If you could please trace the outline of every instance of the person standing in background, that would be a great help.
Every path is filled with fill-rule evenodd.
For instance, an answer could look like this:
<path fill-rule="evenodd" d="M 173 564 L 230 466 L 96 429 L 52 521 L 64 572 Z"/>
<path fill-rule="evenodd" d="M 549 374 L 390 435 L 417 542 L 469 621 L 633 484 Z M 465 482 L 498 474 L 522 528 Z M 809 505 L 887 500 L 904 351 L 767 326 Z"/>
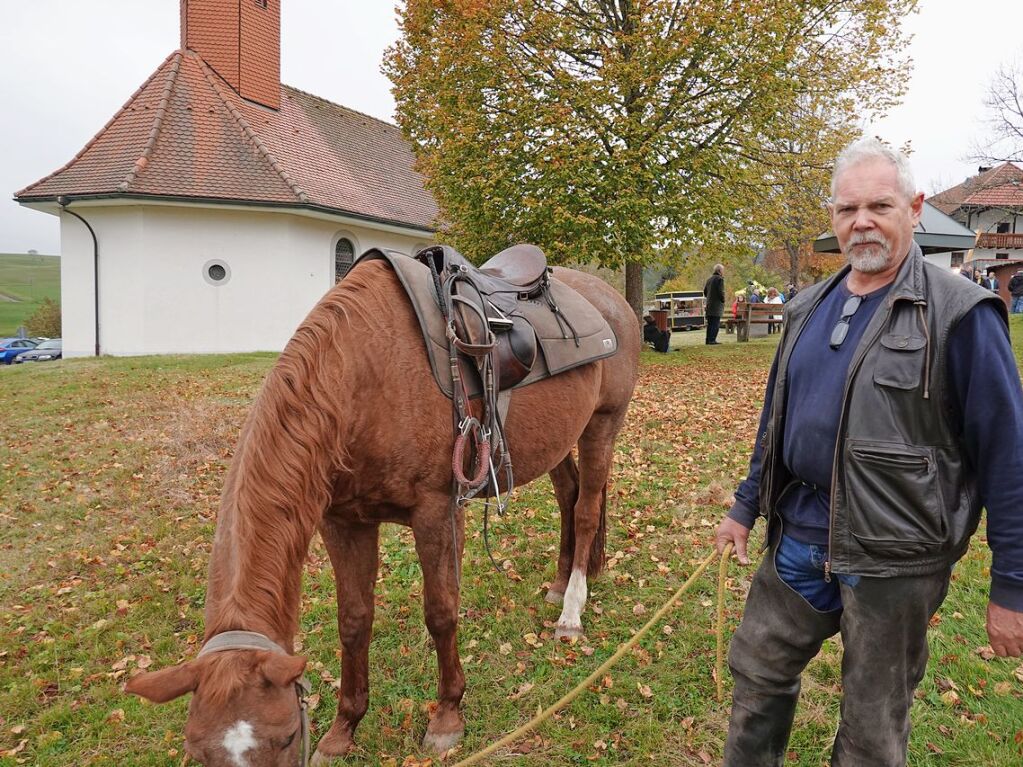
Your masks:
<path fill-rule="evenodd" d="M 725 305 L 725 294 L 723 273 L 725 267 L 721 264 L 716 264 L 712 274 L 705 283 L 703 292 L 705 299 L 705 314 L 707 322 L 706 337 L 705 344 L 710 345 L 719 344 L 717 337 Z"/>

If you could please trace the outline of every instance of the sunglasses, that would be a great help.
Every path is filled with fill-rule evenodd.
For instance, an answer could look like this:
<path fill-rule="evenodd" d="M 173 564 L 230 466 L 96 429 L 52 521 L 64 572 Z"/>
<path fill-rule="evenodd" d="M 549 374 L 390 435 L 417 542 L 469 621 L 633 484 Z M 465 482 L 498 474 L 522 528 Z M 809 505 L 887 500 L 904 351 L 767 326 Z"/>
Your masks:
<path fill-rule="evenodd" d="M 850 320 L 862 303 L 864 297 L 857 295 L 851 295 L 846 301 L 843 306 L 841 316 L 831 333 L 830 342 L 830 348 L 836 350 L 842 345 L 848 334 Z"/>

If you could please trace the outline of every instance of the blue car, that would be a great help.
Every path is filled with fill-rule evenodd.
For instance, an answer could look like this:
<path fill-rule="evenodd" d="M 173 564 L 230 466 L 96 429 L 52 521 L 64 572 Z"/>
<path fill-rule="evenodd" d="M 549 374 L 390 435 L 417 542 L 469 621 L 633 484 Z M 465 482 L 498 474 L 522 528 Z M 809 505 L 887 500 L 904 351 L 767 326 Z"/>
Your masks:
<path fill-rule="evenodd" d="M 17 355 L 35 348 L 38 343 L 30 339 L 12 338 L 0 338 L 0 362 L 7 365 L 11 365 Z"/>
<path fill-rule="evenodd" d="M 13 363 L 18 364 L 28 362 L 35 362 L 62 359 L 62 338 L 42 340 L 34 349 L 26 350 L 16 356 Z"/>

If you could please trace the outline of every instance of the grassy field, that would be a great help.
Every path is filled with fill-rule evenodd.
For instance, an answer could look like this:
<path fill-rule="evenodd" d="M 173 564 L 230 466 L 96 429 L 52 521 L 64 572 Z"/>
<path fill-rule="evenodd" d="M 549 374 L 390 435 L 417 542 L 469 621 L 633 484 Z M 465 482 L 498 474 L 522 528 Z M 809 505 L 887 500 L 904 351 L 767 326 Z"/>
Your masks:
<path fill-rule="evenodd" d="M 60 303 L 60 259 L 56 256 L 13 254 L 0 254 L 0 338 L 12 335 L 36 309 L 39 303 L 46 297 Z"/>
<path fill-rule="evenodd" d="M 123 682 L 139 669 L 161 667 L 195 655 L 201 635 L 205 573 L 220 486 L 243 417 L 274 355 L 74 360 L 2 371 L 0 397 L 9 412 L 0 446 L 0 765 L 176 765 L 181 762 L 185 699 L 158 708 L 122 694 Z M 610 498 L 609 571 L 592 585 L 584 640 L 570 645 L 552 640 L 558 609 L 543 602 L 544 585 L 553 577 L 558 525 L 557 510 L 546 480 L 519 490 L 510 513 L 496 522 L 491 545 L 513 579 L 492 571 L 482 545 L 479 506 L 469 514 L 462 606 L 461 649 L 468 685 L 464 703 L 466 738 L 454 757 L 464 757 L 524 722 L 588 674 L 649 617 L 709 552 L 712 531 L 745 471 L 774 341 L 687 347 L 667 356 L 644 352 L 640 385 L 619 447 Z M 549 765 L 700 765 L 720 763 L 729 706 L 714 701 L 714 579 L 707 575 L 676 612 L 589 693 L 492 764 Z M 981 535 L 955 573 L 950 595 L 933 623 L 930 668 L 915 705 L 910 763 L 917 766 L 1019 765 L 1023 759 L 1023 667 L 1019 661 L 987 658 L 984 623 L 989 557 Z M 418 747 L 436 685 L 434 658 L 422 619 L 420 574 L 407 531 L 385 528 L 372 659 L 371 708 L 358 733 L 361 751 L 345 763 L 411 767 L 428 764 Z M 314 725 L 321 734 L 333 718 L 339 660 L 333 583 L 323 546 L 315 540 L 306 569 L 301 640 L 315 694 Z M 788 764 L 815 767 L 826 763 L 840 696 L 840 645 L 831 640 L 807 671 Z M 732 565 L 727 604 L 730 631 L 738 621 L 752 569 Z M 1023 326 L 1014 317 L 1018 356 Z"/>

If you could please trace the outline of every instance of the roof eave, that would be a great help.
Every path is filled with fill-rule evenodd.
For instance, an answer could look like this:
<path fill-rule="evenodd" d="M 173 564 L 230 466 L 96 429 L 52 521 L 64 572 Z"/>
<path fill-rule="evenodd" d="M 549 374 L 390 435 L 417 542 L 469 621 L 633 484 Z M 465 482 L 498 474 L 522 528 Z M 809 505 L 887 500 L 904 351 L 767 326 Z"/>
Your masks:
<path fill-rule="evenodd" d="M 57 212 L 48 210 L 41 206 L 50 203 L 59 205 L 59 199 L 63 198 L 68 202 L 91 202 L 108 201 L 145 202 L 169 204 L 189 204 L 247 208 L 266 208 L 280 210 L 303 210 L 352 219 L 370 224 L 411 230 L 428 235 L 436 234 L 437 228 L 416 223 L 381 217 L 309 202 L 307 203 L 251 200 L 131 193 L 108 192 L 104 193 L 28 196 L 15 196 L 15 201 L 22 205 L 47 212 Z"/>

